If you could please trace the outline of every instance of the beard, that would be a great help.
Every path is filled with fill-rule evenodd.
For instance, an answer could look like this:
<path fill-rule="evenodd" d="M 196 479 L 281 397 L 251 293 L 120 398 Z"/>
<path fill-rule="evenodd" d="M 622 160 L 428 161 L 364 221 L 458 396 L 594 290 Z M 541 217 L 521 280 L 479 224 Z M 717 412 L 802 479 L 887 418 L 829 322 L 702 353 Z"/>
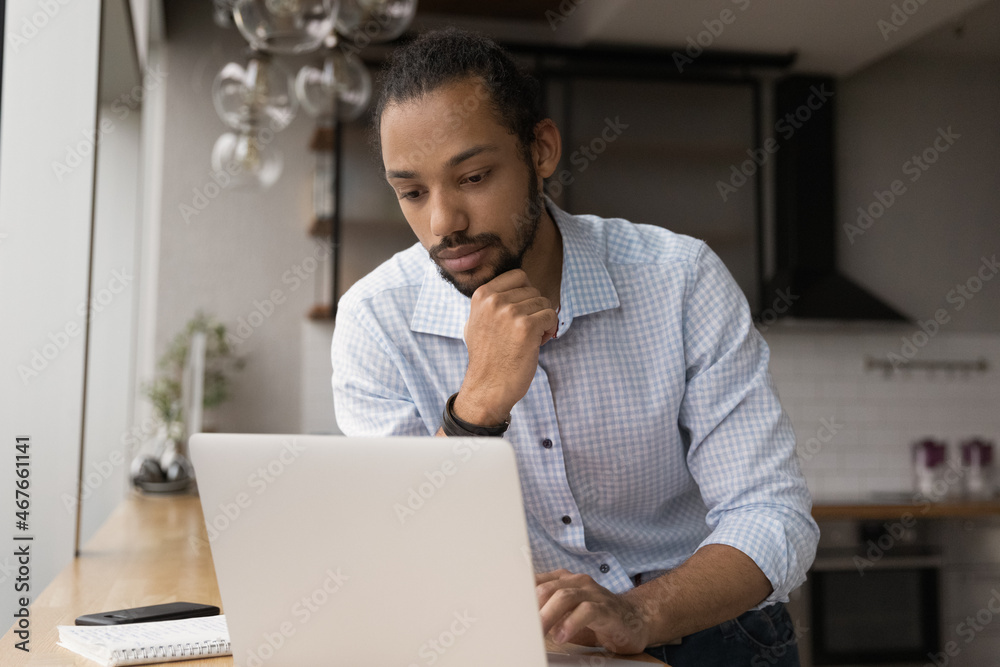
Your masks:
<path fill-rule="evenodd" d="M 514 247 L 505 246 L 497 234 L 487 233 L 469 236 L 463 230 L 447 237 L 440 243 L 429 250 L 430 257 L 437 264 L 440 275 L 451 284 L 463 295 L 470 298 L 479 287 L 489 282 L 505 272 L 522 268 L 524 256 L 533 245 L 539 225 L 544 205 L 541 198 L 537 180 L 537 173 L 533 165 L 528 161 L 528 193 L 523 203 L 521 211 L 511 216 L 515 226 Z M 444 269 L 436 259 L 438 253 L 447 248 L 459 247 L 463 245 L 470 245 L 496 248 L 496 256 L 485 277 L 475 280 L 464 280 Z"/>

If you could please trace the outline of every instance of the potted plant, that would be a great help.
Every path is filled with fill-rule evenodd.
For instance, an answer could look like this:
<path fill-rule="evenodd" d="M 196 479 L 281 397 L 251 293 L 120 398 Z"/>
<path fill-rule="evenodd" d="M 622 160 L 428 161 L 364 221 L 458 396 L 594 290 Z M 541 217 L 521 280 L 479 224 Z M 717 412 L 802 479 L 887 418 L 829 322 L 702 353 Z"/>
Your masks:
<path fill-rule="evenodd" d="M 185 489 L 194 475 L 185 453 L 185 446 L 189 429 L 182 402 L 183 378 L 194 337 L 199 333 L 205 336 L 205 350 L 203 407 L 207 412 L 229 398 L 231 373 L 244 368 L 245 360 L 238 356 L 227 338 L 226 325 L 199 311 L 172 340 L 158 362 L 159 371 L 153 382 L 143 386 L 143 393 L 150 400 L 161 423 L 161 428 L 150 453 L 137 458 L 133 465 L 133 482 L 146 491 L 175 491 Z"/>

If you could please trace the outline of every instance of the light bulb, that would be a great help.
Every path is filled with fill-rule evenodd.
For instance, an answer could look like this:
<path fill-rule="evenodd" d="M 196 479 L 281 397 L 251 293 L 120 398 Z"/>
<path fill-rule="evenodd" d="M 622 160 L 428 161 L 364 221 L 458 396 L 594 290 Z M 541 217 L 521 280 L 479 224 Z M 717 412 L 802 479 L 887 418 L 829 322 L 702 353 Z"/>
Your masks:
<path fill-rule="evenodd" d="M 314 117 L 328 117 L 334 114 L 335 109 L 338 119 L 346 121 L 354 120 L 364 112 L 371 98 L 372 88 L 371 77 L 363 62 L 354 54 L 345 52 L 335 45 L 326 52 L 323 62 L 318 66 L 304 66 L 297 75 L 295 84 L 296 94 L 303 108 Z"/>
<path fill-rule="evenodd" d="M 213 147 L 212 156 L 212 167 L 215 172 L 223 172 L 229 175 L 234 186 L 241 187 L 264 189 L 268 188 L 276 182 L 283 168 L 283 157 L 269 142 L 262 141 L 262 135 L 252 132 L 240 133 L 226 133 L 220 136 Z M 262 134 L 273 138 L 273 135 Z"/>
<path fill-rule="evenodd" d="M 228 28 L 232 27 L 234 23 L 233 16 L 233 6 L 234 0 L 213 0 L 213 19 L 217 26 L 224 28 Z"/>
<path fill-rule="evenodd" d="M 277 132 L 287 127 L 296 113 L 298 101 L 292 90 L 291 77 L 284 68 L 264 54 L 255 53 L 249 58 L 246 67 L 234 62 L 224 66 L 213 83 L 213 101 L 221 119 L 234 130 L 248 131 L 255 128 L 266 128 Z"/>
<path fill-rule="evenodd" d="M 411 24 L 417 9 L 417 0 L 342 0 L 335 27 L 339 33 L 359 46 L 371 42 L 388 42 L 400 36 Z"/>
<path fill-rule="evenodd" d="M 256 49 L 272 53 L 293 54 L 315 50 L 332 31 L 336 21 L 338 0 L 234 0 L 234 19 L 238 28 L 248 42 Z"/>

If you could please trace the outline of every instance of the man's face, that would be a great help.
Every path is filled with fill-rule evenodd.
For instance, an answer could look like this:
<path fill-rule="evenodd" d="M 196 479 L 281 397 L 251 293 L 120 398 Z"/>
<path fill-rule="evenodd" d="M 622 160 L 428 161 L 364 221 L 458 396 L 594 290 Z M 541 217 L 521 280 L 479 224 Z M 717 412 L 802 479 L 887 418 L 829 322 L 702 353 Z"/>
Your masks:
<path fill-rule="evenodd" d="M 415 100 L 386 107 L 379 127 L 386 177 L 396 194 L 405 218 L 442 273 L 461 293 L 470 297 L 476 289 L 502 273 L 520 266 L 534 239 L 542 212 L 537 175 L 532 165 L 526 162 L 519 142 L 494 116 L 488 94 L 477 79 L 470 78 L 439 88 Z"/>

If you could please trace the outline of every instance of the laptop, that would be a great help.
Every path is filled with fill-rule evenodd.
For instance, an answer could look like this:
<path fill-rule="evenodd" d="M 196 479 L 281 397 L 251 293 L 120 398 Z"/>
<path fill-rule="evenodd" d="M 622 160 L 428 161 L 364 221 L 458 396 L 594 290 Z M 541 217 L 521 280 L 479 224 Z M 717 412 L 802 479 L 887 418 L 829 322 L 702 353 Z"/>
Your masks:
<path fill-rule="evenodd" d="M 189 444 L 236 666 L 243 667 L 304 667 L 323 665 L 398 667 L 496 665 L 543 667 L 548 664 L 571 664 L 568 656 L 547 661 L 534 590 L 534 578 L 514 451 L 500 438 L 366 438 L 290 435 L 196 434 Z"/>

